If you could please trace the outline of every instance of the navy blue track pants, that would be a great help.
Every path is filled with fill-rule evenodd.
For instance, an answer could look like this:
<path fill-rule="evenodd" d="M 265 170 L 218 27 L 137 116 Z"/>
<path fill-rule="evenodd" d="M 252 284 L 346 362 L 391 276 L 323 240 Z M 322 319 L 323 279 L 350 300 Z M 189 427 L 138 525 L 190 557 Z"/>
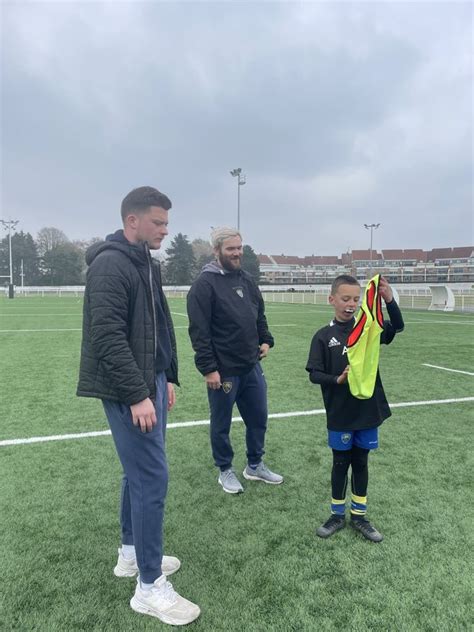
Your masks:
<path fill-rule="evenodd" d="M 208 389 L 208 396 L 210 408 L 210 435 L 213 458 L 215 463 L 222 471 L 231 467 L 234 454 L 229 437 L 233 407 L 235 402 L 246 426 L 246 442 L 248 463 L 254 465 L 260 462 L 264 453 L 264 445 L 268 414 L 267 403 L 267 388 L 265 378 L 259 362 L 245 375 L 227 377 L 221 376 L 222 387 L 218 390 Z"/>
<path fill-rule="evenodd" d="M 156 390 L 155 407 L 157 423 L 150 432 L 143 433 L 138 426 L 133 425 L 130 407 L 120 403 L 107 400 L 102 400 L 115 444 L 123 469 L 120 515 L 122 535 L 122 543 L 135 546 L 138 566 L 141 580 L 145 583 L 152 583 L 162 574 L 161 565 L 163 550 L 163 526 L 164 508 L 168 482 L 168 470 L 165 449 L 165 438 L 168 398 L 166 375 L 162 372 L 156 376 Z"/>

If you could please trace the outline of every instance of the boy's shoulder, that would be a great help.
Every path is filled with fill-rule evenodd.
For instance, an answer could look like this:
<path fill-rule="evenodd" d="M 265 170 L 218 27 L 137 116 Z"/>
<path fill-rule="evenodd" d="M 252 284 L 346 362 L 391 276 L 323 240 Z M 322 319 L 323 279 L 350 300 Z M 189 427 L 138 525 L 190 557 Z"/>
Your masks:
<path fill-rule="evenodd" d="M 319 338 L 323 338 L 333 329 L 334 325 L 334 321 L 332 319 L 328 324 L 322 327 L 316 331 L 313 337 L 313 339 Z"/>

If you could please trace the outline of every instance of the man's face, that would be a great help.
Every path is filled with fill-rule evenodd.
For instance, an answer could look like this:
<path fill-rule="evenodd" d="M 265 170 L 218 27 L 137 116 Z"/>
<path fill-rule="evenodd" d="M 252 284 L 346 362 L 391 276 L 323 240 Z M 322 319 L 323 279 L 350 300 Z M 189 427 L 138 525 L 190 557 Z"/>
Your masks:
<path fill-rule="evenodd" d="M 224 240 L 220 248 L 216 248 L 214 252 L 221 266 L 226 270 L 231 271 L 235 271 L 241 269 L 241 260 L 243 252 L 242 240 L 238 235 Z"/>
<path fill-rule="evenodd" d="M 168 211 L 156 206 L 151 206 L 147 212 L 140 214 L 132 215 L 127 218 L 132 226 L 135 239 L 135 241 L 143 241 L 147 242 L 150 249 L 159 249 L 164 239 L 168 233 Z"/>
<path fill-rule="evenodd" d="M 335 293 L 329 296 L 329 303 L 334 306 L 336 319 L 341 322 L 350 321 L 353 317 L 358 307 L 361 293 L 361 289 L 359 285 L 342 284 L 337 289 Z"/>

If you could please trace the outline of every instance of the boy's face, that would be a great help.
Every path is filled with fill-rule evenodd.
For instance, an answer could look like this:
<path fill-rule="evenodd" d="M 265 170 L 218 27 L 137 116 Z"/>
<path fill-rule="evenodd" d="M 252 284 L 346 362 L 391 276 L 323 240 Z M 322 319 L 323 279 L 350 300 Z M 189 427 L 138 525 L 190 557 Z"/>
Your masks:
<path fill-rule="evenodd" d="M 337 289 L 335 293 L 329 296 L 329 302 L 334 307 L 336 319 L 341 322 L 348 321 L 352 319 L 359 304 L 361 293 L 361 287 L 357 285 L 341 284 Z"/>

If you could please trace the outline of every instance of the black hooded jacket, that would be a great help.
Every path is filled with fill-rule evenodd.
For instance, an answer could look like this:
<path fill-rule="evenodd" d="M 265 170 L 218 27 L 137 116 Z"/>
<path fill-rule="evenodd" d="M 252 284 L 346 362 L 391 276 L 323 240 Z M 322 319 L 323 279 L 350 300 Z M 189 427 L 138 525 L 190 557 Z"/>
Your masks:
<path fill-rule="evenodd" d="M 258 287 L 248 272 L 241 270 L 229 272 L 221 268 L 215 261 L 204 267 L 200 275 L 193 284 L 187 296 L 187 307 L 189 319 L 189 333 L 195 354 L 195 363 L 198 370 L 204 375 L 217 370 L 225 377 L 242 375 L 250 371 L 259 360 L 259 345 L 265 343 L 273 348 L 274 340 L 268 328 L 262 296 Z"/>
<path fill-rule="evenodd" d="M 153 399 L 156 391 L 155 383 L 156 367 L 160 364 L 157 358 L 157 338 L 160 334 L 160 329 L 167 329 L 171 345 L 171 360 L 166 375 L 169 382 L 178 383 L 176 344 L 173 326 L 168 306 L 162 290 L 159 264 L 152 259 L 145 243 L 132 244 L 123 236 L 123 230 L 107 237 L 106 241 L 95 244 L 87 251 L 86 260 L 88 266 L 83 313 L 83 331 L 79 379 L 76 395 L 118 401 L 126 405 L 135 404 L 149 397 Z M 156 303 L 157 299 L 161 303 L 165 322 L 159 322 Z"/>

